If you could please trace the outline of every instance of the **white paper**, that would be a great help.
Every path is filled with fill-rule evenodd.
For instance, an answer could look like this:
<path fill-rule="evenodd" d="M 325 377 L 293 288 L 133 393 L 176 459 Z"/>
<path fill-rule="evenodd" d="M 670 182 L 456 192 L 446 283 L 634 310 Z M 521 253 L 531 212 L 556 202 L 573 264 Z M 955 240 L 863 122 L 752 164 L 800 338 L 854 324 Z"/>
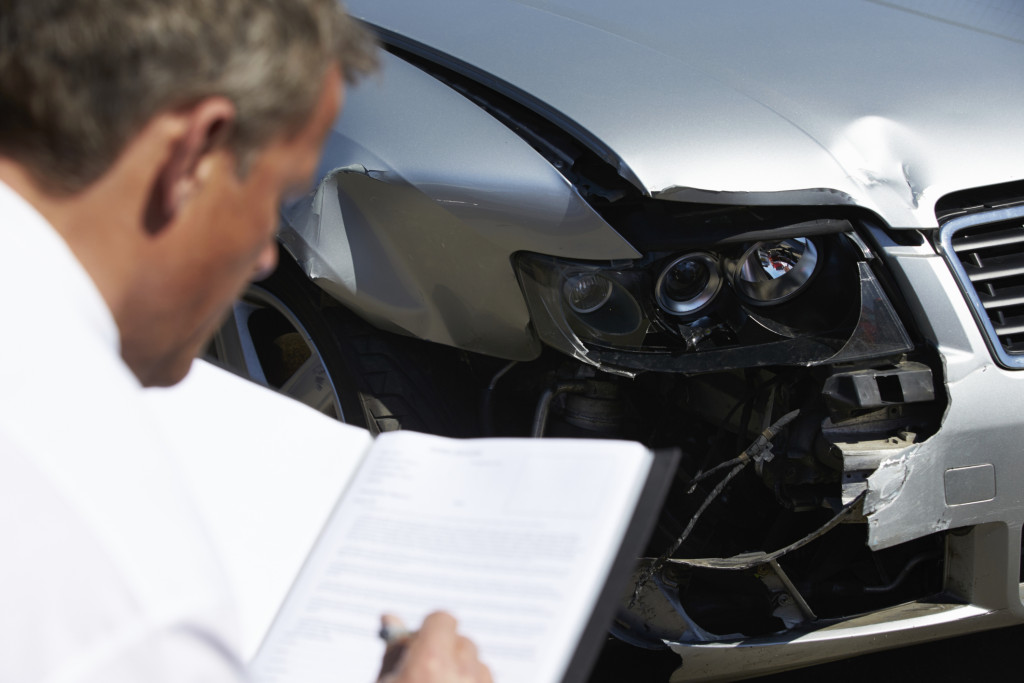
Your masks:
<path fill-rule="evenodd" d="M 384 647 L 377 634 L 381 612 L 397 613 L 413 628 L 434 609 L 450 610 L 460 622 L 460 631 L 474 640 L 498 683 L 560 681 L 595 604 L 645 482 L 653 456 L 641 445 L 614 441 L 499 439 L 458 441 L 398 431 L 378 437 L 370 456 L 364 461 L 314 549 L 253 665 L 253 678 L 261 683 L 373 681 L 377 676 Z"/>

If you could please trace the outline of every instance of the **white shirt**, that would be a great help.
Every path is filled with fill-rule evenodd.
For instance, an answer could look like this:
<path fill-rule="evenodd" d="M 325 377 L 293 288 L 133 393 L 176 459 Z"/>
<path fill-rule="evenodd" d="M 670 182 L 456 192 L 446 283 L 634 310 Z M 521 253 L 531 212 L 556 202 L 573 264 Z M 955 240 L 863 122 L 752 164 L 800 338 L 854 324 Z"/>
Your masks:
<path fill-rule="evenodd" d="M 236 681 L 244 677 L 237 655 L 235 612 L 219 565 L 176 463 L 166 454 L 142 397 L 142 387 L 120 358 L 117 326 L 96 287 L 60 237 L 36 211 L 9 188 L 0 183 L 0 242 L 3 252 L 0 289 L 0 545 L 0 682 Z"/>
<path fill-rule="evenodd" d="M 335 422 L 297 403 L 201 363 L 180 386 L 167 390 L 144 390 L 120 358 L 118 330 L 106 304 L 84 269 L 46 220 L 7 186 L 0 182 L 0 450 L 0 683 L 234 682 L 244 679 L 242 659 L 249 660 L 320 528 L 371 439 L 366 431 Z"/>

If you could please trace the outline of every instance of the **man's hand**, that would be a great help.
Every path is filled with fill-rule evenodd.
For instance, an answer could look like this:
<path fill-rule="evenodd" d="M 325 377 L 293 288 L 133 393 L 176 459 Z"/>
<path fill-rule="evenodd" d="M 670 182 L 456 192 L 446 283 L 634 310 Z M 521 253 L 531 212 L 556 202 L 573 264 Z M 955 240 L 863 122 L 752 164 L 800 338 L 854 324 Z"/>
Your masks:
<path fill-rule="evenodd" d="M 455 619 L 447 613 L 435 612 L 426 617 L 419 631 L 389 643 L 383 660 L 379 683 L 492 683 L 493 679 L 487 667 L 479 660 L 476 647 L 471 641 L 457 633 Z M 386 614 L 382 619 L 385 629 L 395 631 L 401 628 L 401 621 Z"/>

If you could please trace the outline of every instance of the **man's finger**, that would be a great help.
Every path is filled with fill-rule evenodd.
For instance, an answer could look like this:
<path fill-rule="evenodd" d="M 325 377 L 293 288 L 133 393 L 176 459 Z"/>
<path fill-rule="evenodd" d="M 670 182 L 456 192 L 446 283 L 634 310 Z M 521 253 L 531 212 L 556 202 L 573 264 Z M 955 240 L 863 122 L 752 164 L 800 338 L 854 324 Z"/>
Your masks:
<path fill-rule="evenodd" d="M 454 647 L 457 630 L 457 622 L 453 616 L 445 612 L 433 612 L 425 618 L 418 633 L 418 640 L 423 641 L 424 648 L 443 648 L 447 650 Z"/>

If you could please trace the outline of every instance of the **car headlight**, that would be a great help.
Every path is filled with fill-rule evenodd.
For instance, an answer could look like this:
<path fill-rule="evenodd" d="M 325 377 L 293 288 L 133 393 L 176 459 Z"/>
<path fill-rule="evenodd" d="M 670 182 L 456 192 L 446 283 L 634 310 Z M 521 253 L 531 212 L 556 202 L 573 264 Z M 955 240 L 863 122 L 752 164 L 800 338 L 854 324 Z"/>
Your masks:
<path fill-rule="evenodd" d="M 600 337 L 622 343 L 624 339 L 639 332 L 644 319 L 640 305 L 625 286 L 615 278 L 613 273 L 603 273 L 590 269 L 574 269 L 570 267 L 561 274 L 561 289 L 571 326 L 585 337 Z"/>
<path fill-rule="evenodd" d="M 532 253 L 517 254 L 516 267 L 536 331 L 545 343 L 606 370 L 631 374 L 637 370 L 693 372 L 764 365 L 807 365 L 903 353 L 912 348 L 908 335 L 879 284 L 848 222 L 823 220 L 821 234 L 810 230 L 802 236 L 767 239 L 727 242 L 706 249 L 651 253 L 639 260 L 601 263 L 574 261 Z"/>
<path fill-rule="evenodd" d="M 610 300 L 614 287 L 612 282 L 599 274 L 585 272 L 574 275 L 568 276 L 564 279 L 563 292 L 568 305 L 576 314 L 587 314 L 599 310 Z"/>
<path fill-rule="evenodd" d="M 694 315 L 706 307 L 717 295 L 722 282 L 718 264 L 714 257 L 707 253 L 699 252 L 684 255 L 672 261 L 659 275 L 655 287 L 655 297 L 659 306 L 668 313 L 676 315 Z"/>
<path fill-rule="evenodd" d="M 801 237 L 791 239 L 757 242 L 747 250 L 739 260 L 733 279 L 733 285 L 748 303 L 755 305 L 769 305 L 781 303 L 797 295 L 807 287 L 816 273 L 818 264 L 817 249 L 813 241 L 807 238 Z"/>

